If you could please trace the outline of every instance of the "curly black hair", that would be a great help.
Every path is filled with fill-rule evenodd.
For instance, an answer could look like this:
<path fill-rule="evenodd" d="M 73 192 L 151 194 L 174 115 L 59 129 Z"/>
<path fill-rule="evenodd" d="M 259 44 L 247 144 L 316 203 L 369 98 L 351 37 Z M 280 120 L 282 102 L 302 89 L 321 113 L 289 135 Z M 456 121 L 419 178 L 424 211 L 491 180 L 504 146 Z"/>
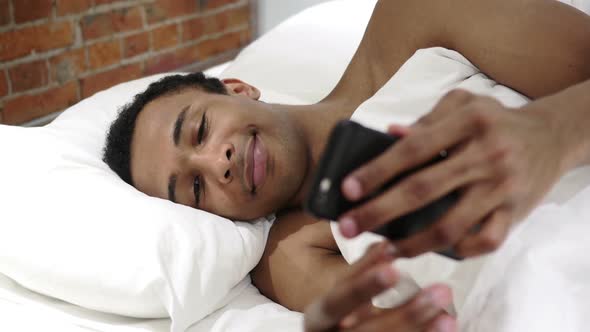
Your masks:
<path fill-rule="evenodd" d="M 123 180 L 129 184 L 133 185 L 130 164 L 131 147 L 136 121 L 139 114 L 148 103 L 160 97 L 177 93 L 187 88 L 197 88 L 209 93 L 228 94 L 224 85 L 219 79 L 211 77 L 207 77 L 201 72 L 183 75 L 172 75 L 164 77 L 157 81 L 150 84 L 146 90 L 136 95 L 132 101 L 121 108 L 117 117 L 110 127 L 107 135 L 106 142 L 103 152 L 103 161 Z"/>

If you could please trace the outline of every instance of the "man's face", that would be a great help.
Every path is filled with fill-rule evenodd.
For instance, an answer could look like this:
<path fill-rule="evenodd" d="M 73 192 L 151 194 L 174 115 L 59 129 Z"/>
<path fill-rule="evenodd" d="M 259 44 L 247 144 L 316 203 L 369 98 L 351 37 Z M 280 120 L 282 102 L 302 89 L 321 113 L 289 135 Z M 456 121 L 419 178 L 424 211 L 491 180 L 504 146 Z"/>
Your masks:
<path fill-rule="evenodd" d="M 138 117 L 131 147 L 131 172 L 134 184 L 141 191 L 151 196 L 167 199 L 236 220 L 249 220 L 273 213 L 283 206 L 295 195 L 303 180 L 307 157 L 304 145 L 286 114 L 272 110 L 270 106 L 243 95 L 229 95 L 213 94 L 190 88 L 171 95 L 158 98 L 147 105 Z"/>

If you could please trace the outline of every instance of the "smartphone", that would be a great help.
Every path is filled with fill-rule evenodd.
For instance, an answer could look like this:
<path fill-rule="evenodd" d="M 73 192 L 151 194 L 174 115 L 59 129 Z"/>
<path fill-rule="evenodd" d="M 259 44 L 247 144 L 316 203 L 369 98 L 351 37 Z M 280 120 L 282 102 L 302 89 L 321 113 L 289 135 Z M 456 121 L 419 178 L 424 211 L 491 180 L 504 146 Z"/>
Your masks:
<path fill-rule="evenodd" d="M 422 168 L 427 167 L 446 158 L 446 151 L 441 151 L 437 157 L 421 166 L 406 172 L 392 179 L 378 190 L 362 200 L 356 202 L 352 202 L 346 199 L 341 192 L 341 183 L 345 176 L 373 159 L 397 142 L 401 138 L 367 128 L 351 120 L 345 120 L 338 123 L 332 131 L 314 177 L 309 195 L 305 201 L 304 207 L 308 212 L 317 217 L 329 220 L 336 220 L 345 212 L 371 199 L 410 174 Z M 452 192 L 420 209 L 395 219 L 372 231 L 394 241 L 406 238 L 425 229 L 439 219 L 450 208 L 457 202 L 460 195 L 456 192 Z M 453 259 L 460 260 L 461 258 L 450 249 L 438 253 Z"/>

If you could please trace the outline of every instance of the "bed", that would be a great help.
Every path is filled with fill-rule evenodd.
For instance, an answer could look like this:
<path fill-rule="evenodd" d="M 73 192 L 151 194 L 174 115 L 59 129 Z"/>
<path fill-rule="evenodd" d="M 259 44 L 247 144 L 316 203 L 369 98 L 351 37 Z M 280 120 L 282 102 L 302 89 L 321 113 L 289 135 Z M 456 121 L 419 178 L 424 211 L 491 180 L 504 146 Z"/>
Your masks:
<path fill-rule="evenodd" d="M 42 131 L 29 132 L 24 146 L 32 149 L 55 139 L 56 143 L 32 157 L 20 156 L 20 150 L 2 146 L 1 154 L 13 156 L 22 163 L 14 163 L 12 172 L 36 172 L 38 158 L 63 158 L 67 161 L 59 171 L 54 164 L 43 170 L 43 187 L 39 190 L 44 199 L 33 208 L 17 202 L 0 210 L 0 283 L 0 331 L 192 331 L 302 331 L 302 316 L 266 299 L 251 283 L 247 272 L 260 256 L 273 216 L 252 225 L 235 224 L 228 221 L 208 220 L 214 216 L 199 215 L 201 224 L 161 224 L 152 234 L 166 233 L 159 238 L 157 261 L 147 261 L 127 271 L 124 259 L 117 261 L 116 252 L 130 242 L 145 250 L 154 240 L 143 234 L 132 240 L 118 236 L 138 230 L 106 221 L 113 229 L 105 230 L 93 224 L 78 226 L 53 219 L 61 228 L 43 226 L 39 220 L 49 215 L 68 212 L 77 223 L 81 216 L 90 223 L 94 216 L 124 209 L 113 201 L 125 195 L 110 198 L 99 191 L 109 172 L 96 158 L 101 148 L 104 127 L 95 128 L 91 121 L 109 123 L 109 116 L 91 109 L 123 102 L 160 75 L 118 86 L 100 93 L 68 110 L 51 126 Z M 590 269 L 576 253 L 590 250 L 580 237 L 588 230 L 583 222 L 590 214 L 584 203 L 589 197 L 590 169 L 579 169 L 566 176 L 532 217 L 536 221 L 516 230 L 506 246 L 495 255 L 460 266 L 436 256 L 427 256 L 413 262 L 402 262 L 401 267 L 421 285 L 442 279 L 454 284 L 463 299 L 457 305 L 466 331 L 583 331 L 580 318 L 590 315 L 582 300 L 590 291 L 584 280 Z M 223 77 L 237 77 L 260 88 L 265 101 L 298 104 L 318 102 L 334 86 L 356 49 L 375 1 L 340 0 L 326 3 L 309 9 L 288 20 L 249 46 L 232 62 L 209 70 L 208 74 Z M 396 99 L 397 106 L 411 111 L 391 120 L 409 123 L 428 109 L 442 92 L 458 86 L 497 96 L 517 105 L 527 101 L 507 90 L 497 87 L 464 58 L 455 52 L 437 48 L 418 52 L 388 84 L 402 95 L 382 94 L 382 98 Z M 212 243 L 196 246 L 185 236 L 203 231 L 212 238 L 230 232 L 242 246 L 226 249 L 233 265 L 216 267 L 207 273 L 179 270 L 188 261 L 198 260 L 207 269 L 221 257 L 219 245 Z M 430 82 L 432 93 L 425 99 L 424 82 L 414 79 L 427 71 L 429 65 L 456 73 L 451 83 L 442 76 L 440 85 Z M 375 239 L 368 236 L 351 243 L 337 238 L 347 260 L 352 261 Z M 153 217 L 195 218 L 194 212 L 178 209 L 167 203 L 148 201 L 161 207 Z M 385 122 L 363 117 L 363 109 L 380 109 L 379 98 L 361 105 L 354 119 L 377 128 Z M 95 177 L 90 182 L 97 193 L 86 193 L 102 203 L 91 205 L 71 191 L 89 189 L 79 184 L 90 174 Z M 124 270 L 133 274 L 127 281 L 108 276 L 118 271 L 99 259 L 106 252 Z M 568 219 L 572 227 L 560 234 L 550 227 L 550 221 L 556 218 Z M 18 130 L 0 127 L 0 140 L 26 137 Z M 100 236 L 106 248 L 85 252 L 84 245 Z M 77 117 L 76 124 L 89 129 L 66 135 L 62 132 Z M 242 272 L 208 286 L 212 278 L 234 269 Z M 137 271 L 151 273 L 156 269 L 160 279 L 146 280 L 135 275 Z M 559 299 L 563 311 L 543 300 L 549 295 Z M 515 281 L 511 283 L 497 276 L 499 270 L 512 273 Z M 0 202 L 12 199 L 21 192 L 5 193 L 0 189 Z M 73 174 L 73 180 L 45 179 L 56 174 Z M 16 248 L 35 248 L 16 258 L 10 254 Z M 8 188 L 15 181 L 1 171 L 0 180 Z M 62 270 L 70 267 L 77 274 L 75 279 L 67 279 Z M 581 9 L 589 9 L 588 1 L 569 1 Z M 549 273 L 547 266 L 559 266 L 564 273 Z M 47 253 L 67 255 L 69 261 L 60 261 Z M 56 186 L 70 187 L 71 192 L 54 192 Z M 80 164 L 93 167 L 90 173 L 83 173 Z M 98 273 L 103 279 L 96 284 L 90 279 Z M 140 300 L 132 299 L 133 291 L 141 294 Z M 87 230 L 87 237 L 71 236 Z M 177 257 L 176 252 L 188 252 L 194 254 Z M 209 253 L 207 257 L 199 257 L 201 249 Z M 26 227 L 21 233 L 15 233 L 13 228 Z M 106 298 L 114 293 L 121 301 Z M 515 317 L 513 313 L 519 309 L 523 315 Z M 522 325 L 537 318 L 536 324 Z M 83 119 L 81 114 L 96 113 Z M 53 195 L 60 196 L 49 205 Z M 58 250 L 52 247 L 68 243 Z M 130 248 L 128 255 L 138 254 Z M 130 190 L 119 185 L 121 192 Z M 121 295 L 128 287 L 133 290 Z"/>

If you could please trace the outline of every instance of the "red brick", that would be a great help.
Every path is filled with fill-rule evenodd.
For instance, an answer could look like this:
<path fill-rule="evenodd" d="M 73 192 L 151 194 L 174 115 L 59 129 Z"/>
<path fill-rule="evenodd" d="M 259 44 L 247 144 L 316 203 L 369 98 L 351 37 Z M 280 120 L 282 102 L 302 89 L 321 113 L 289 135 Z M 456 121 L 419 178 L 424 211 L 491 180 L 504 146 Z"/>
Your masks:
<path fill-rule="evenodd" d="M 157 28 L 152 31 L 152 43 L 154 50 L 158 50 L 171 47 L 177 45 L 179 42 L 179 35 L 176 23 Z"/>
<path fill-rule="evenodd" d="M 249 44 L 253 40 L 252 35 L 253 35 L 251 27 L 249 26 L 248 28 L 240 31 L 240 44 L 241 46 L 245 46 Z"/>
<path fill-rule="evenodd" d="M 246 6 L 240 7 L 234 9 L 223 12 L 226 17 L 226 24 L 227 24 L 226 28 L 236 28 L 236 27 L 249 24 L 250 14 L 250 9 L 247 5 Z"/>
<path fill-rule="evenodd" d="M 141 64 L 135 63 L 123 67 L 119 67 L 102 73 L 97 74 L 81 79 L 82 98 L 85 98 L 97 92 L 122 82 L 138 78 L 141 76 Z"/>
<path fill-rule="evenodd" d="M 2 97 L 8 94 L 8 84 L 6 78 L 5 72 L 4 71 L 0 71 L 0 97 Z"/>
<path fill-rule="evenodd" d="M 61 16 L 74 13 L 79 13 L 87 10 L 92 7 L 92 0 L 57 0 L 56 6 L 57 8 L 57 16 Z"/>
<path fill-rule="evenodd" d="M 50 59 L 51 77 L 53 81 L 56 81 L 62 84 L 77 77 L 87 69 L 84 48 L 78 48 L 78 49 L 67 51 L 51 58 Z"/>
<path fill-rule="evenodd" d="M 48 85 L 48 72 L 45 60 L 25 63 L 9 68 L 9 74 L 12 85 L 12 92 L 19 92 Z"/>
<path fill-rule="evenodd" d="M 113 41 L 100 42 L 87 47 L 88 53 L 88 58 L 89 68 L 95 69 L 111 65 L 116 63 L 121 60 L 121 53 L 120 40 L 111 40 Z"/>
<path fill-rule="evenodd" d="M 198 1 L 194 0 L 157 0 L 153 3 L 147 4 L 145 8 L 147 20 L 150 24 L 158 22 L 174 17 L 190 15 L 199 11 L 198 5 Z"/>
<path fill-rule="evenodd" d="M 212 34 L 221 32 L 225 30 L 227 26 L 227 21 L 228 17 L 223 11 L 214 15 L 211 15 L 203 18 L 203 26 L 205 34 Z"/>
<path fill-rule="evenodd" d="M 198 44 L 197 45 L 189 46 L 151 58 L 146 61 L 144 74 L 147 75 L 164 72 L 168 72 L 182 67 L 200 60 Z"/>
<path fill-rule="evenodd" d="M 141 7 L 135 7 L 129 8 L 120 9 L 105 13 L 90 15 L 86 16 L 81 20 L 81 24 L 83 37 L 87 40 L 114 34 L 115 33 L 140 29 L 143 25 L 141 11 Z"/>
<path fill-rule="evenodd" d="M 8 60 L 23 56 L 35 51 L 39 52 L 67 46 L 72 44 L 74 36 L 71 24 L 67 22 L 61 22 L 29 27 L 12 31 L 8 31 L 0 33 L 0 61 Z"/>
<path fill-rule="evenodd" d="M 246 6 L 241 7 L 237 8 L 220 12 L 214 15 L 207 16 L 203 19 L 204 33 L 209 34 L 222 32 L 226 30 L 249 24 L 250 14 L 250 9 Z"/>
<path fill-rule="evenodd" d="M 150 47 L 149 36 L 149 32 L 143 32 L 129 36 L 124 39 L 124 51 L 123 53 L 125 58 L 133 57 L 146 52 L 149 51 Z"/>
<path fill-rule="evenodd" d="M 194 40 L 198 39 L 203 36 L 204 31 L 204 27 L 202 18 L 196 18 L 183 22 L 182 27 L 182 41 Z"/>
<path fill-rule="evenodd" d="M 236 0 L 206 0 L 206 3 L 205 8 L 210 9 L 215 8 L 232 3 L 234 3 L 238 1 Z"/>
<path fill-rule="evenodd" d="M 96 5 L 108 4 L 111 3 L 119 1 L 119 2 L 122 1 L 126 1 L 124 0 L 95 0 Z"/>
<path fill-rule="evenodd" d="M 9 24 L 10 22 L 10 21 L 9 0 L 0 0 L 0 26 Z"/>
<path fill-rule="evenodd" d="M 70 82 L 63 86 L 51 89 L 37 94 L 29 95 L 23 95 L 7 101 L 4 106 L 3 117 L 3 122 L 7 124 L 19 124 L 50 113 L 64 109 L 72 105 L 78 101 L 78 93 L 77 82 Z"/>
<path fill-rule="evenodd" d="M 13 2 L 14 14 L 14 18 L 16 23 L 21 23 L 43 18 L 47 18 L 51 15 L 52 0 L 18 0 Z"/>
<path fill-rule="evenodd" d="M 223 35 L 215 39 L 210 39 L 198 44 L 199 54 L 201 61 L 209 57 L 223 53 L 230 50 L 239 48 L 242 44 L 242 36 L 239 31 Z"/>

